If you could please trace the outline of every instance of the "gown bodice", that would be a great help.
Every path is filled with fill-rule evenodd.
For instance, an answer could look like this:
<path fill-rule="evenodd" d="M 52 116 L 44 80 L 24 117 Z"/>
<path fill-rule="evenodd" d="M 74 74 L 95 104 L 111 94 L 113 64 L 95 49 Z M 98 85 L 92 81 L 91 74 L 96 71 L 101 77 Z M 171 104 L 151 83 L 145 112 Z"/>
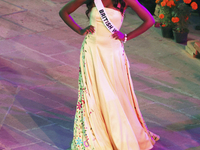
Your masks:
<path fill-rule="evenodd" d="M 96 36 L 107 36 L 111 35 L 111 32 L 107 29 L 103 23 L 99 13 L 96 7 L 93 7 L 91 11 L 90 18 L 90 25 L 93 25 L 95 28 L 95 32 Z M 123 17 L 120 11 L 110 8 L 105 8 L 105 10 L 110 20 L 115 26 L 118 30 L 119 30 L 121 26 L 123 21 Z"/>

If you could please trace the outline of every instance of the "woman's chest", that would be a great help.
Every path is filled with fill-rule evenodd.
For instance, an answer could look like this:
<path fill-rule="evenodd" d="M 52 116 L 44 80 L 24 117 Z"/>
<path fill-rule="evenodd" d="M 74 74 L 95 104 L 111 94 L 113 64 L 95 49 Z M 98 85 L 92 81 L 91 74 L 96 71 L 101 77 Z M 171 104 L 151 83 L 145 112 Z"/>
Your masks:
<path fill-rule="evenodd" d="M 116 9 L 113 4 L 115 3 L 111 0 L 101 0 L 104 6 L 104 7 L 109 8 L 111 8 Z M 117 6 L 119 9 L 121 6 L 121 4 L 119 2 Z M 95 4 L 93 2 L 93 7 L 95 7 Z"/>

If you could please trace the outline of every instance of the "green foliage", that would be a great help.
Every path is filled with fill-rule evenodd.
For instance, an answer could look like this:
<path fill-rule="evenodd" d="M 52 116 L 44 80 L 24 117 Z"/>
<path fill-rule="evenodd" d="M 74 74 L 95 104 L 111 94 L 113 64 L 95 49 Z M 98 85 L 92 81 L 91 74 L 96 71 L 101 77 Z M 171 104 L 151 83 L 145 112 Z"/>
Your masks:
<path fill-rule="evenodd" d="M 173 27 L 174 25 L 174 24 L 171 19 L 172 18 L 172 14 L 174 7 L 171 7 L 171 8 L 167 6 L 163 6 L 163 8 L 161 5 L 160 10 L 160 14 L 163 14 L 164 16 L 164 18 L 163 19 L 159 19 L 159 21 L 160 23 L 165 25 L 168 26 Z"/>
<path fill-rule="evenodd" d="M 179 3 L 179 5 L 175 8 L 174 9 L 172 12 L 172 16 L 174 17 L 178 17 L 179 18 L 179 22 L 178 23 L 174 23 L 175 26 L 174 29 L 175 30 L 178 32 L 188 32 L 189 30 L 188 31 L 189 18 L 191 14 L 190 11 L 191 11 L 191 7 L 188 5 L 184 3 Z"/>
<path fill-rule="evenodd" d="M 160 4 L 160 23 L 164 26 L 168 26 L 172 27 L 175 31 L 180 32 L 189 32 L 188 27 L 189 22 L 190 12 L 192 9 L 191 5 L 190 5 L 192 1 L 187 4 L 186 5 L 185 1 L 183 2 L 179 2 L 176 0 L 156 0 L 156 2 L 159 6 Z M 164 18 L 163 16 L 164 14 Z"/>

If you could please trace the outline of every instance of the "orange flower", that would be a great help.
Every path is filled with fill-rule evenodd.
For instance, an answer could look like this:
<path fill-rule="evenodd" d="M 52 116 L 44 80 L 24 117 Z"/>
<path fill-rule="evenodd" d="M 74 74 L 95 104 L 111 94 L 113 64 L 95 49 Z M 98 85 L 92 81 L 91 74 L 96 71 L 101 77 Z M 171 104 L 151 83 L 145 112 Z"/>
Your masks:
<path fill-rule="evenodd" d="M 177 17 L 172 17 L 172 19 L 171 19 L 173 23 L 175 23 L 179 22 L 180 19 Z"/>
<path fill-rule="evenodd" d="M 171 1 L 169 1 L 168 3 L 167 1 L 167 6 L 171 8 Z"/>
<path fill-rule="evenodd" d="M 159 17 L 161 19 L 165 18 L 164 17 L 164 14 L 160 14 Z"/>
<path fill-rule="evenodd" d="M 176 5 L 173 0 L 171 2 L 172 6 L 176 6 Z"/>
<path fill-rule="evenodd" d="M 198 7 L 197 3 L 196 2 L 192 2 L 191 5 L 192 9 L 196 10 Z"/>
<path fill-rule="evenodd" d="M 171 0 L 167 2 L 167 6 L 171 8 L 173 6 L 175 6 L 175 4 L 173 0 Z"/>
<path fill-rule="evenodd" d="M 166 2 L 164 0 L 162 3 L 161 1 L 161 6 L 163 6 L 163 8 L 166 4 Z"/>
<path fill-rule="evenodd" d="M 162 23 L 162 27 L 165 27 L 167 25 L 163 24 Z"/>
<path fill-rule="evenodd" d="M 185 21 L 186 21 L 190 18 L 188 16 L 185 16 Z"/>
<path fill-rule="evenodd" d="M 182 0 L 185 2 L 183 3 L 190 4 L 192 0 Z"/>
<path fill-rule="evenodd" d="M 161 0 L 156 0 L 155 3 L 159 3 L 160 1 Z"/>

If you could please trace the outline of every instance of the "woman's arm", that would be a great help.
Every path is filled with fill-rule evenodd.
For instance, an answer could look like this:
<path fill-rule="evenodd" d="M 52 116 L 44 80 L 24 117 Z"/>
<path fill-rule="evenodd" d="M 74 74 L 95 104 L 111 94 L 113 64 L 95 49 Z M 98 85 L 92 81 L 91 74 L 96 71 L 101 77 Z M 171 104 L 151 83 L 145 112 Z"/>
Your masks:
<path fill-rule="evenodd" d="M 79 7 L 88 1 L 86 0 L 72 0 L 66 4 L 59 12 L 59 14 L 63 21 L 72 29 L 76 32 L 81 35 L 87 34 L 88 32 L 92 32 L 92 33 L 94 32 L 94 28 L 91 26 L 86 27 L 88 28 L 83 29 L 76 23 L 70 15 L 73 12 Z"/>
<path fill-rule="evenodd" d="M 150 28 L 155 22 L 154 18 L 153 17 L 146 8 L 139 3 L 138 0 L 125 0 L 126 4 L 134 10 L 137 14 L 144 22 L 143 24 L 142 24 L 137 28 L 133 31 L 128 34 L 127 35 L 127 40 L 129 40 L 136 37 L 144 32 Z"/>
<path fill-rule="evenodd" d="M 127 40 L 129 40 L 138 36 L 147 30 L 155 23 L 154 19 L 147 9 L 138 2 L 138 0 L 124 0 L 126 3 L 127 7 L 131 7 L 144 22 L 137 28 L 128 34 L 127 35 Z M 125 41 L 125 35 L 119 31 L 115 32 L 112 36 L 113 38 L 121 40 L 121 41 Z"/>

